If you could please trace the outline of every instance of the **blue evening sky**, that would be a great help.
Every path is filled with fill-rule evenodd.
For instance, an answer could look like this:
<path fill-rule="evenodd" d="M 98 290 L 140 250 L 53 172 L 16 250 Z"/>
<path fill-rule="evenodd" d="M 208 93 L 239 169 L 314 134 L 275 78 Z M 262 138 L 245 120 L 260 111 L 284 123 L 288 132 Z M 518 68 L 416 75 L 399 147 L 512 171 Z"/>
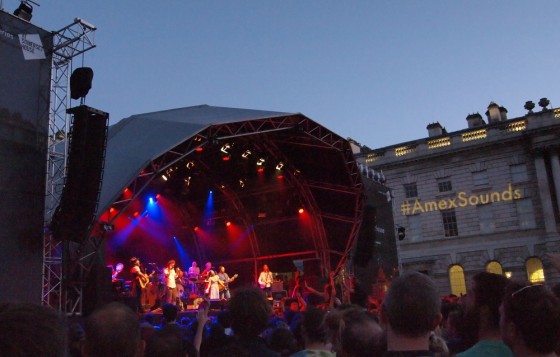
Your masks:
<path fill-rule="evenodd" d="M 524 101 L 548 97 L 554 107 L 559 105 L 560 1 L 478 0 L 391 0 L 336 1 L 332 0 L 175 0 L 144 1 L 118 0 L 34 0 L 42 6 L 35 6 L 31 22 L 45 29 L 56 31 L 79 17 L 96 26 L 96 48 L 84 54 L 83 65 L 94 68 L 95 77 L 85 104 L 110 113 L 111 125 L 130 115 L 202 104 L 231 107 L 291 112 L 300 112 L 345 138 L 349 137 L 374 149 L 427 136 L 426 124 L 439 121 L 449 132 L 466 128 L 466 115 L 480 111 L 483 117 L 490 100 L 507 107 L 509 118 L 522 117 Z M 5 11 L 12 12 L 19 4 L 18 0 L 0 0 Z M 82 65 L 82 58 L 75 58 L 74 68 Z"/>

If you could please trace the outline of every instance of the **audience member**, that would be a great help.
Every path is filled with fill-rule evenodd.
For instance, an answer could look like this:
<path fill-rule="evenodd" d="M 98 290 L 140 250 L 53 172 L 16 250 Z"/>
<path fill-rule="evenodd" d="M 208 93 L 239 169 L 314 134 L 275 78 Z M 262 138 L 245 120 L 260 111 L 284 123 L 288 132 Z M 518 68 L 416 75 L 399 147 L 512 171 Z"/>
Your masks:
<path fill-rule="evenodd" d="M 85 357 L 130 357 L 143 356 L 145 348 L 145 342 L 141 338 L 139 318 L 130 308 L 121 303 L 113 302 L 102 307 L 94 311 L 85 322 L 85 339 L 81 354 Z"/>
<path fill-rule="evenodd" d="M 559 347 L 560 329 L 560 304 L 558 298 L 543 285 L 524 285 L 513 282 L 507 289 L 500 311 L 501 315 L 500 326 L 503 340 L 512 350 L 515 356 L 557 356 L 554 352 Z"/>
<path fill-rule="evenodd" d="M 65 355 L 67 347 L 67 341 L 66 326 L 64 318 L 56 311 L 50 307 L 27 303 L 2 303 L 0 306 L 0 354 L 5 356 L 24 357 L 44 356 L 45 357 L 57 357 Z"/>
<path fill-rule="evenodd" d="M 237 343 L 253 356 L 266 357 L 279 355 L 268 347 L 263 339 L 259 335 L 267 326 L 268 320 L 272 313 L 271 307 L 265 297 L 259 289 L 252 287 L 243 287 L 236 290 L 230 301 L 230 310 L 232 322 L 232 327 Z"/>
<path fill-rule="evenodd" d="M 339 308 L 334 310 L 327 315 L 325 322 L 328 338 L 333 350 L 337 356 L 355 357 L 364 356 L 380 356 L 383 349 L 380 343 L 383 332 L 373 315 L 365 311 L 362 307 L 355 305 L 341 305 Z"/>
<path fill-rule="evenodd" d="M 310 309 L 303 313 L 303 317 L 301 325 L 301 336 L 303 339 L 304 345 L 304 349 L 292 355 L 292 357 L 305 357 L 309 356 L 332 357 L 336 356 L 334 352 L 331 352 L 326 344 L 327 340 L 326 328 L 324 320 L 325 318 L 325 314 L 323 310 L 317 309 Z"/>
<path fill-rule="evenodd" d="M 434 356 L 429 349 L 429 338 L 431 333 L 440 323 L 442 316 L 440 311 L 441 301 L 435 284 L 431 278 L 418 272 L 407 272 L 392 281 L 382 306 L 381 315 L 382 321 L 386 327 L 387 351 L 383 356 Z"/>
<path fill-rule="evenodd" d="M 463 325 L 465 329 L 468 344 L 470 339 L 476 342 L 473 346 L 456 356 L 461 357 L 490 356 L 501 357 L 508 357 L 513 356 L 512 351 L 502 342 L 499 323 L 500 319 L 499 308 L 502 302 L 506 287 L 509 282 L 507 278 L 503 276 L 486 272 L 480 272 L 474 276 L 467 294 L 465 302 L 465 316 Z"/>

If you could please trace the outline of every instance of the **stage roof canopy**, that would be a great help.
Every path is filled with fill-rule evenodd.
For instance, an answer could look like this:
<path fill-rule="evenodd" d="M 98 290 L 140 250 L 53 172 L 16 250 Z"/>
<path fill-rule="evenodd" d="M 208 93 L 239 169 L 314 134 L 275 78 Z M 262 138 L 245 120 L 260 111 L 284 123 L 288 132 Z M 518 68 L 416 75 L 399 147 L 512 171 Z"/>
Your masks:
<path fill-rule="evenodd" d="M 134 255 L 151 260 L 180 259 L 187 265 L 189 260 L 211 260 L 217 263 L 257 265 L 258 261 L 275 262 L 280 270 L 292 260 L 317 261 L 322 269 L 333 269 L 347 253 L 360 228 L 364 198 L 362 180 L 348 141 L 301 114 L 217 107 L 202 105 L 131 116 L 110 127 L 108 139 L 102 188 L 97 215 L 98 222 L 115 224 L 115 231 L 107 232 L 108 258 L 119 260 Z"/>

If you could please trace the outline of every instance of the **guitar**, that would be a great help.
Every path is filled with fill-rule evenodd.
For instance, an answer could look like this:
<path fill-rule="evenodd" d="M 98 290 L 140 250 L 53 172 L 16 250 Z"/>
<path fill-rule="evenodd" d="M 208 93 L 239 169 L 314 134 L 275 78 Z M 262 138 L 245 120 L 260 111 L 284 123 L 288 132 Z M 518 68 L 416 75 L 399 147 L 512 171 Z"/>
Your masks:
<path fill-rule="evenodd" d="M 150 279 L 155 273 L 155 271 L 152 272 L 152 273 L 148 275 L 148 274 L 140 272 L 138 272 L 138 281 L 141 288 L 143 289 L 147 286 L 150 281 Z"/>
<path fill-rule="evenodd" d="M 236 274 L 230 278 L 226 281 L 224 281 L 224 285 L 219 285 L 219 291 L 229 290 L 229 286 L 228 285 L 229 283 L 234 281 L 238 276 L 238 274 Z"/>

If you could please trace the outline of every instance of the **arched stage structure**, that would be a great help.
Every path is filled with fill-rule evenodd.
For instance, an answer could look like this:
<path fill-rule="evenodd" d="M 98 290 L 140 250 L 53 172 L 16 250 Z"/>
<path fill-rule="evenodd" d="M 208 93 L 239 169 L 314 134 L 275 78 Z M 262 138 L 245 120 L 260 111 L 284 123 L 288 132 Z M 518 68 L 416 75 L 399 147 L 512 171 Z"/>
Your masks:
<path fill-rule="evenodd" d="M 105 259 L 107 264 L 127 262 L 132 255 L 161 267 L 171 258 L 186 269 L 194 259 L 201 265 L 210 260 L 215 266 L 225 265 L 230 273 L 240 272 L 240 280 L 253 283 L 262 264 L 267 263 L 274 272 L 295 271 L 294 261 L 302 262 L 317 275 L 325 275 L 343 264 L 360 230 L 365 200 L 363 181 L 348 141 L 301 114 L 217 107 L 203 105 L 131 116 L 110 127 L 107 147 L 102 189 L 96 218 L 104 231 Z"/>
<path fill-rule="evenodd" d="M 79 223 L 65 231 L 64 286 L 63 308 L 70 313 L 86 313 L 110 298 L 110 274 L 104 266 L 122 264 L 126 266 L 131 257 L 138 257 L 147 269 L 159 271 L 173 258 L 184 271 L 196 260 L 201 267 L 209 260 L 215 268 L 223 264 L 231 274 L 239 274 L 238 285 L 255 284 L 262 264 L 268 264 L 274 273 L 288 273 L 300 270 L 317 280 L 307 280 L 317 288 L 318 279 L 344 267 L 354 270 L 368 287 L 374 283 L 377 270 L 382 266 L 387 277 L 396 272 L 397 263 L 390 191 L 367 172 L 361 172 L 348 141 L 301 114 L 217 107 L 203 105 L 130 116 L 109 128 L 101 189 L 93 226 L 85 238 L 71 232 L 80 232 Z M 76 213 L 70 204 L 61 210 L 68 213 L 64 222 L 71 222 Z M 119 278 L 130 279 L 128 269 L 124 269 Z"/>

